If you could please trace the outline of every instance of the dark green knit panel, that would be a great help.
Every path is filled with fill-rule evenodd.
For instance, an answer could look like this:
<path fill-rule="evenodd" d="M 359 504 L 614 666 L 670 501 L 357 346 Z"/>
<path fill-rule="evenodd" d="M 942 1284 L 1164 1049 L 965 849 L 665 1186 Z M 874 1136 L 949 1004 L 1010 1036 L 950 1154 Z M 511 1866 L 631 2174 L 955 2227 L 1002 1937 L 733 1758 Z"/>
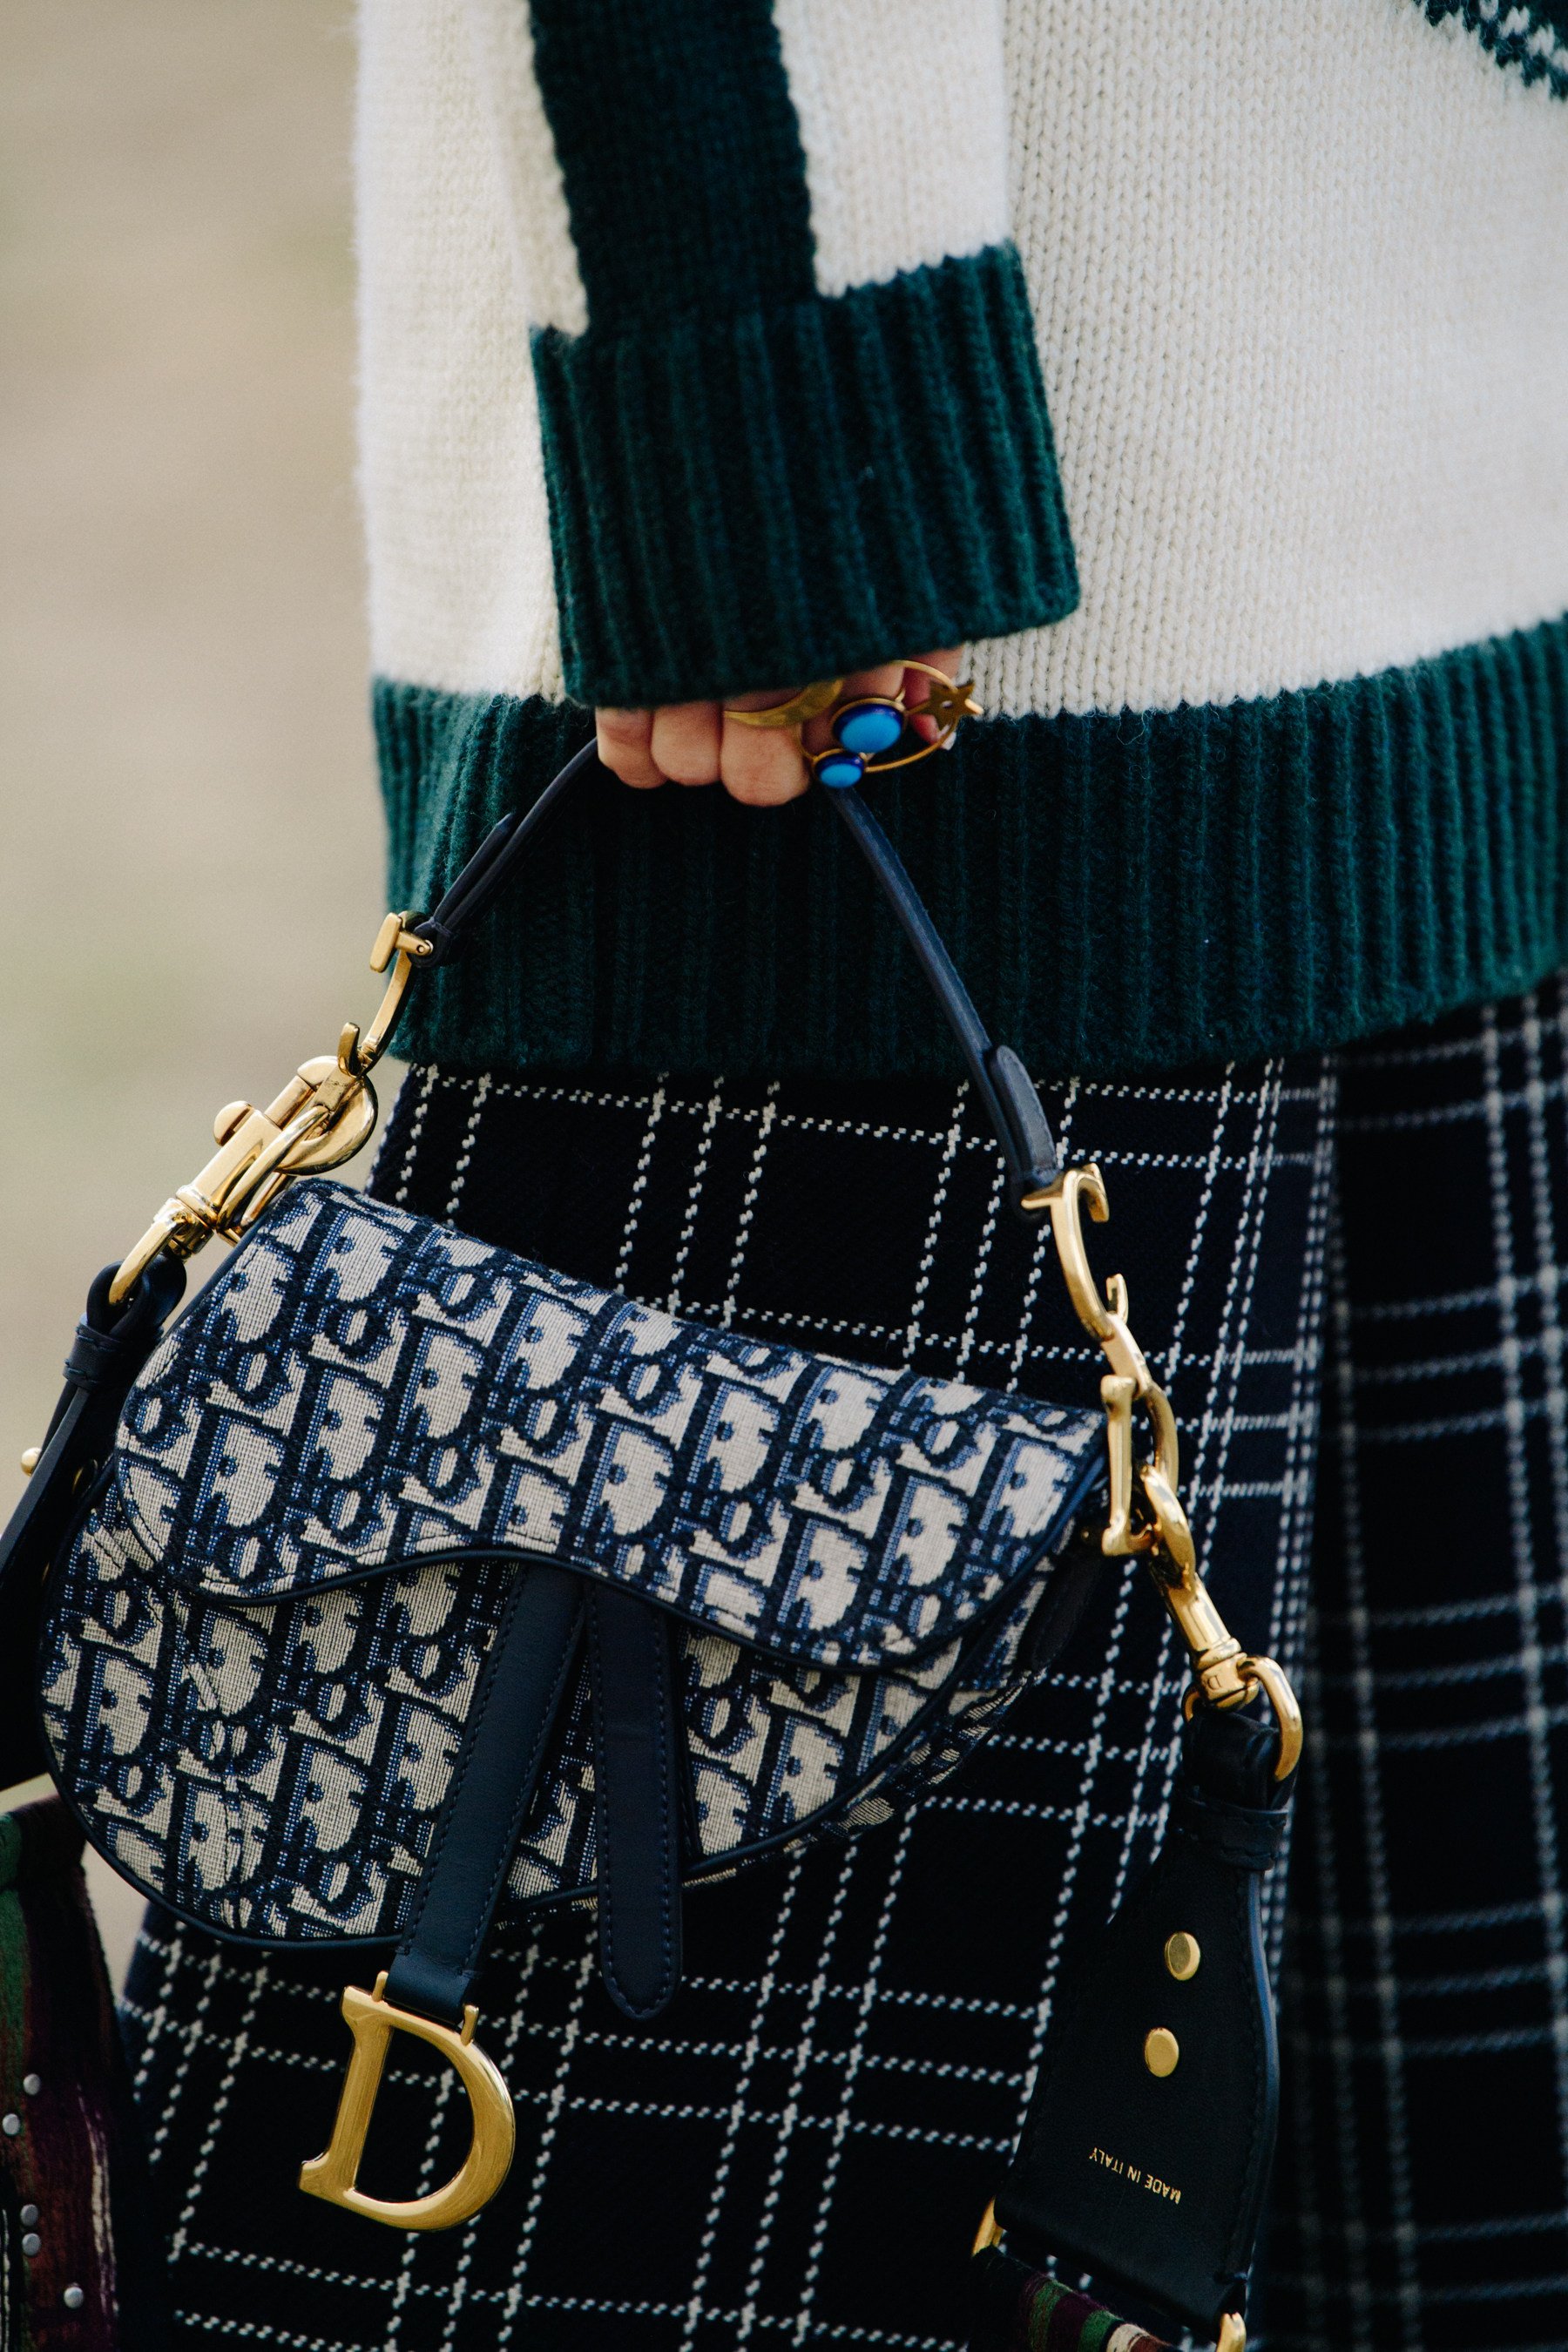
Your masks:
<path fill-rule="evenodd" d="M 815 293 L 812 236 L 805 159 L 769 0 L 531 0 L 535 70 L 561 170 L 591 325 L 600 334 L 661 327 L 679 314 L 724 315 L 761 304 L 807 299 Z"/>
<path fill-rule="evenodd" d="M 972 722 L 954 750 L 868 792 L 935 915 L 986 1019 L 1041 1073 L 1110 1074 L 1343 1042 L 1530 986 L 1568 960 L 1568 619 L 1371 677 L 1221 708 Z M 789 1074 L 932 1074 L 956 1066 L 938 1018 L 851 843 L 821 793 L 773 812 L 742 809 L 716 789 L 635 793 L 608 779 L 592 782 L 540 841 L 534 864 L 467 962 L 417 985 L 399 1050 L 471 1068 L 534 1063 Z M 384 684 L 375 699 L 393 843 L 393 904 L 426 906 L 498 814 L 530 799 L 588 729 L 584 713 Z"/>
<path fill-rule="evenodd" d="M 1015 249 L 1003 246 L 827 299 L 672 320 L 633 335 L 539 333 L 534 341 L 567 689 L 584 704 L 644 705 L 803 681 L 887 657 L 1054 622 L 1077 604 L 1077 578 L 1022 271 Z"/>
<path fill-rule="evenodd" d="M 1440 26 L 1455 17 L 1479 39 L 1499 66 L 1517 71 L 1527 84 L 1544 79 L 1554 98 L 1568 99 L 1568 0 L 1417 0 L 1430 22 Z"/>
<path fill-rule="evenodd" d="M 1011 247 L 911 271 L 835 298 L 817 294 L 805 161 L 769 0 L 531 0 L 535 68 L 560 166 L 589 318 L 581 337 L 547 328 L 533 339 L 567 690 L 584 703 L 655 704 L 805 679 L 975 635 L 1001 634 L 1059 619 L 1077 603 L 1076 577 L 1023 276 Z"/>

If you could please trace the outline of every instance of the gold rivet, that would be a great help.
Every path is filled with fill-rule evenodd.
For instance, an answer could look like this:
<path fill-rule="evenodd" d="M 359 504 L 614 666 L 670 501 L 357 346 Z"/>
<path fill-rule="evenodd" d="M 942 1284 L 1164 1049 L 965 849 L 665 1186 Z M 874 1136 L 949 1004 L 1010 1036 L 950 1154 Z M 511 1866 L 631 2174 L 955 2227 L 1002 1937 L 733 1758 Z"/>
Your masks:
<path fill-rule="evenodd" d="M 1152 2029 L 1144 2040 L 1143 2052 L 1145 2063 L 1151 2073 L 1158 2078 L 1167 2077 L 1174 2072 L 1180 2057 L 1179 2045 L 1175 2036 L 1165 2027 Z"/>
<path fill-rule="evenodd" d="M 228 1103 L 216 1114 L 214 1123 L 214 1140 L 221 1145 L 229 1139 L 250 1111 L 250 1105 L 247 1102 L 240 1101 Z"/>
<path fill-rule="evenodd" d="M 1170 1975 L 1178 1981 L 1189 1981 L 1197 1972 L 1201 1960 L 1201 1949 L 1196 1939 L 1185 1931 L 1176 1931 L 1167 1938 L 1163 1948 L 1164 1963 Z"/>
<path fill-rule="evenodd" d="M 26 1449 L 20 1458 L 20 1465 L 24 1475 L 31 1476 L 41 1458 L 43 1450 L 41 1445 L 32 1445 Z"/>

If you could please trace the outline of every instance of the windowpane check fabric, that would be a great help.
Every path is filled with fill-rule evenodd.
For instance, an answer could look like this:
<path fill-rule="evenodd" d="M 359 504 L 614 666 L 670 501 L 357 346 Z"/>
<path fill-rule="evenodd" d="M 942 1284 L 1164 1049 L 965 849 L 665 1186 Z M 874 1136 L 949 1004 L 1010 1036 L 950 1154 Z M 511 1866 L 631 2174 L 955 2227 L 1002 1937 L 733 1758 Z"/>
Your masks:
<path fill-rule="evenodd" d="M 900 1822 L 687 1897 L 687 1984 L 653 2027 L 629 2028 L 597 1985 L 591 1915 L 546 1910 L 500 1948 L 478 1990 L 482 2034 L 518 2098 L 520 2152 L 501 2197 L 468 2229 L 406 2240 L 298 2195 L 297 2165 L 326 2142 L 344 2054 L 341 1959 L 261 1958 L 154 1921 L 135 1969 L 128 2011 L 169 2219 L 182 2347 L 231 2338 L 281 2347 L 637 2352 L 818 2343 L 952 2347 L 965 2335 L 967 2243 L 1019 2123 L 1032 2062 L 1065 1969 L 1158 1839 L 1172 1760 L 1182 1668 L 1142 1569 L 1110 1564 L 1074 1644 L 964 1770 Z M 671 1312 L 877 1363 L 1093 1402 L 1102 1368 L 1071 1316 L 1049 1244 L 1006 1216 L 1000 1160 L 966 1094 L 944 1084 L 603 1085 L 458 1077 L 426 1068 L 407 1080 L 374 1181 L 379 1194 Z M 1304 1590 L 1332 1080 L 1317 1061 L 1137 1087 L 1060 1090 L 1047 1105 L 1068 1149 L 1100 1156 L 1113 1209 L 1096 1263 L 1128 1276 L 1134 1329 L 1147 1336 L 1186 1432 L 1187 1483 L 1221 1601 L 1245 1638 L 1295 1653 Z M 456 2167 L 465 2129 L 452 2091 L 396 2042 L 365 2181 L 400 2194 Z"/>
<path fill-rule="evenodd" d="M 1568 2343 L 1568 1860 L 1564 1834 L 1568 1764 L 1568 1480 L 1563 1350 L 1568 1226 L 1568 1009 L 1560 982 L 1542 992 L 1342 1059 L 1335 1223 L 1330 1245 L 1321 1501 L 1304 1701 L 1311 1725 L 1290 1870 L 1291 1942 L 1282 1990 L 1285 2101 L 1268 2261 L 1268 2342 L 1278 2351 L 1521 2352 Z"/>
<path fill-rule="evenodd" d="M 1542 2347 L 1568 2336 L 1562 2222 L 1563 1920 L 1552 1775 L 1562 1771 L 1564 1528 L 1556 1224 L 1568 1212 L 1565 1006 L 1557 990 L 1385 1047 L 1138 1086 L 1072 1086 L 1047 1102 L 1069 1150 L 1102 1160 L 1113 1209 L 1094 1261 L 1128 1276 L 1132 1322 L 1174 1395 L 1198 1540 L 1220 1605 L 1243 1639 L 1308 1672 L 1310 1741 L 1287 1927 L 1275 1887 L 1270 1942 L 1284 1946 L 1286 2105 L 1260 2338 L 1283 2352 Z M 1042 2036 L 1082 1945 L 1155 1846 L 1163 1819 L 1183 1664 L 1140 1570 L 1110 1564 L 1071 1644 L 960 1774 L 895 1825 L 689 1896 L 687 1987 L 654 2026 L 628 2026 L 596 1984 L 591 1914 L 541 1910 L 500 1946 L 479 1990 L 482 2028 L 518 2098 L 519 2156 L 505 2190 L 478 2221 L 448 2235 L 402 2238 L 299 2197 L 294 2172 L 325 2141 L 345 2054 L 337 1962 L 256 1957 L 150 1916 L 125 2010 L 170 2230 L 180 2349 L 232 2338 L 310 2352 L 653 2351 L 839 2344 L 963 2352 L 968 2238 L 1016 2134 Z M 470 1077 L 426 1067 L 407 1079 L 373 1185 L 378 1193 L 664 1308 L 872 1361 L 1089 1402 L 1100 1379 L 1047 1252 L 1004 1213 L 999 1161 L 963 1090 L 936 1084 L 689 1084 Z M 381 2194 L 410 2194 L 454 2168 L 465 2137 L 451 2085 L 396 2042 L 364 2178 Z M 1327 1444 L 1312 1549 L 1320 1379 Z"/>

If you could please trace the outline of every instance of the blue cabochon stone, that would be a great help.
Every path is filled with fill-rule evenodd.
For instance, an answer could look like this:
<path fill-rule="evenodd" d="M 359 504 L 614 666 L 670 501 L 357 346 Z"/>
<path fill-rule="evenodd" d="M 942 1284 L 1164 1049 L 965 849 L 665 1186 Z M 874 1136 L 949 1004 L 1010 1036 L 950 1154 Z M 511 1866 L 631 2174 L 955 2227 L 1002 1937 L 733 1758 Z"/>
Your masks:
<path fill-rule="evenodd" d="M 847 707 L 833 720 L 833 731 L 838 743 L 847 751 L 872 759 L 893 748 L 903 732 L 903 714 L 888 703 L 867 702 Z"/>
<path fill-rule="evenodd" d="M 864 772 L 865 761 L 859 753 L 852 751 L 836 750 L 819 755 L 815 764 L 815 772 L 818 781 L 826 786 L 836 789 L 846 789 L 858 785 Z"/>

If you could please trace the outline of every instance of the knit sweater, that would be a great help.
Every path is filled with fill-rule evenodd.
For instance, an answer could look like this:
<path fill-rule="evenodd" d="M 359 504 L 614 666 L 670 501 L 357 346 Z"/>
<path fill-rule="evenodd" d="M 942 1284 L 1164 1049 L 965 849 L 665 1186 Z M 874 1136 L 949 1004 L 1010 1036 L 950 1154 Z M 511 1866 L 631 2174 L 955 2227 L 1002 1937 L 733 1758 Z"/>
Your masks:
<path fill-rule="evenodd" d="M 498 814 L 528 802 L 606 703 L 640 705 L 777 687 L 959 641 L 986 712 L 946 754 L 868 788 L 992 1022 L 1040 1070 L 1113 1071 L 1336 1042 L 1531 984 L 1568 952 L 1568 0 L 1124 0 L 1110 10 L 1041 0 L 363 0 L 359 142 L 363 450 L 377 722 L 395 905 L 426 906 Z M 913 1074 L 946 1068 L 946 1044 L 822 794 L 763 813 L 709 790 L 635 793 L 605 780 L 559 818 L 479 950 L 416 994 L 409 1048 L 456 1064 Z"/>

